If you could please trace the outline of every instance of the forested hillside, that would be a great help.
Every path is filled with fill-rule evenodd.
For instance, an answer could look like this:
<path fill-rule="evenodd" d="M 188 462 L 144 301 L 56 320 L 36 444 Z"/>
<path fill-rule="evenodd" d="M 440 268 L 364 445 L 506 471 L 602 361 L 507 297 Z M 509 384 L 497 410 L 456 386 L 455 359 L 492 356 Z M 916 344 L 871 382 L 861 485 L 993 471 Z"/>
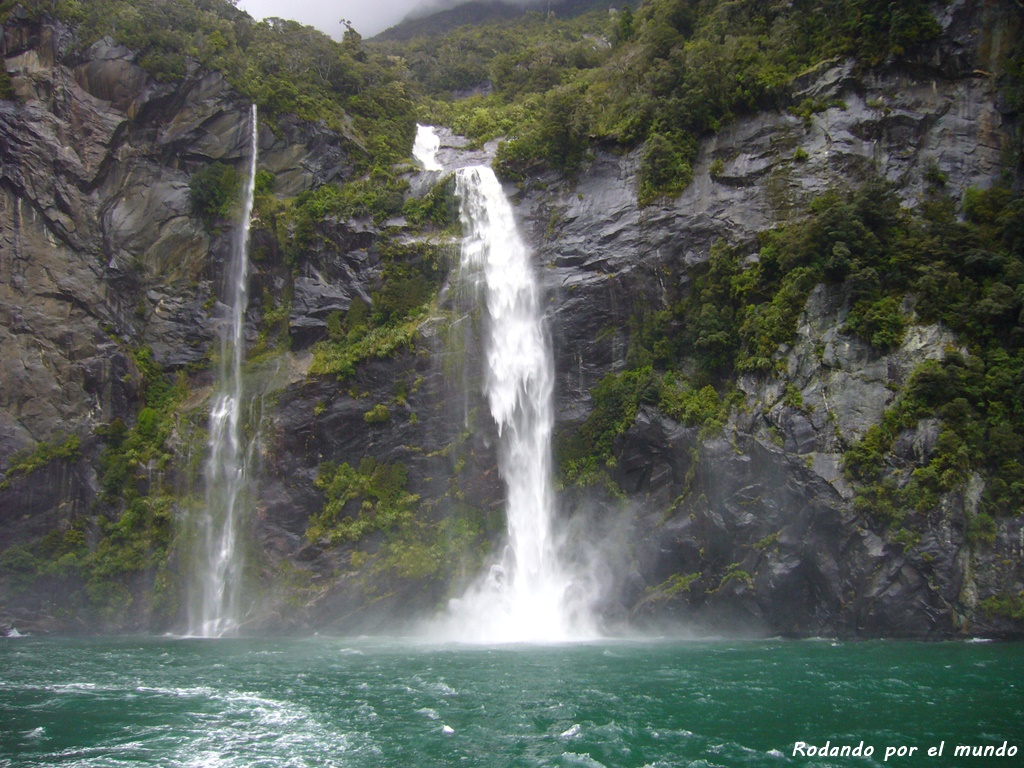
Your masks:
<path fill-rule="evenodd" d="M 340 44 L 318 30 L 280 17 L 257 22 L 229 0 L 53 0 L 6 1 L 0 5 L 0 15 L 8 15 L 12 8 L 24 8 L 31 19 L 51 14 L 75 28 L 75 48 L 81 52 L 106 35 L 136 52 L 140 66 L 158 82 L 181 82 L 198 67 L 222 73 L 239 93 L 255 102 L 267 116 L 293 114 L 304 120 L 319 121 L 346 135 L 364 151 L 362 166 L 383 165 L 406 158 L 413 134 L 412 119 L 414 104 L 405 83 L 403 69 L 385 56 L 376 56 L 362 44 L 357 30 L 347 27 Z"/>
<path fill-rule="evenodd" d="M 912 58 L 916 47 L 937 37 L 941 29 L 927 2 L 919 0 L 894 4 L 878 0 L 843 1 L 801 0 L 786 3 L 704 2 L 697 0 L 651 0 L 637 8 L 603 9 L 565 20 L 535 12 L 517 21 L 458 28 L 437 39 L 422 37 L 384 47 L 402 56 L 426 95 L 442 99 L 447 93 L 487 88 L 490 94 L 436 107 L 437 115 L 463 134 L 479 140 L 507 136 L 496 163 L 508 179 L 520 179 L 545 167 L 572 174 L 585 161 L 588 148 L 595 144 L 630 147 L 645 143 L 639 195 L 645 203 L 662 194 L 676 194 L 690 184 L 698 140 L 738 116 L 762 109 L 788 109 L 806 117 L 832 105 L 810 101 L 793 103 L 793 78 L 826 61 L 852 56 L 866 67 L 891 60 Z"/>

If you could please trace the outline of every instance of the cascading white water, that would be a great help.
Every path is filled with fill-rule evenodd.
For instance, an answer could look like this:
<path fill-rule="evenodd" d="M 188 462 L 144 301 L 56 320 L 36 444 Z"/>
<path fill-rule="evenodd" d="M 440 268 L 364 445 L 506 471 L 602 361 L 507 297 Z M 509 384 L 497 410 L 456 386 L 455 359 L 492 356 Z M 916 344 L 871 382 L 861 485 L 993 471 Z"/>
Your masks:
<path fill-rule="evenodd" d="M 250 156 L 247 176 L 244 184 L 241 217 L 235 232 L 230 267 L 226 278 L 228 321 L 221 331 L 221 351 L 218 389 L 212 405 L 209 426 L 209 452 L 205 470 L 206 490 L 206 506 L 199 524 L 195 569 L 189 615 L 189 634 L 202 637 L 219 637 L 237 630 L 239 619 L 239 599 L 242 581 L 242 553 L 238 542 L 246 480 L 246 452 L 241 423 L 243 396 L 242 371 L 244 318 L 248 301 L 248 243 L 253 206 L 258 147 L 258 126 L 257 109 L 253 104 L 250 114 Z"/>
<path fill-rule="evenodd" d="M 417 131 L 412 151 L 412 155 L 426 171 L 439 171 L 443 169 L 442 165 L 436 161 L 436 154 L 440 146 L 440 140 L 432 126 L 417 125 Z"/>
<path fill-rule="evenodd" d="M 452 601 L 438 634 L 461 642 L 555 642 L 594 637 L 595 631 L 586 606 L 575 604 L 572 577 L 563 564 L 555 524 L 555 508 L 551 477 L 551 442 L 553 427 L 553 358 L 543 320 L 539 289 L 530 261 L 530 253 L 518 234 L 511 206 L 491 168 L 476 166 L 459 170 L 455 179 L 464 233 L 461 261 L 462 278 L 476 283 L 485 303 L 487 335 L 484 344 L 486 358 L 485 387 L 490 410 L 499 432 L 499 470 L 507 488 L 506 510 L 508 543 L 501 558 L 462 598 Z"/>

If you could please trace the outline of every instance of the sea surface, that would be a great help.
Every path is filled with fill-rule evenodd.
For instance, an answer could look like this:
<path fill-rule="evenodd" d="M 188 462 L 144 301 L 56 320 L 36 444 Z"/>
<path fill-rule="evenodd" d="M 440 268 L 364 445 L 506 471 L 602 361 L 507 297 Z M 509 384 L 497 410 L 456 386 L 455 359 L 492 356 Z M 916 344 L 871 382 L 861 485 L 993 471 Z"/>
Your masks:
<path fill-rule="evenodd" d="M 1024 760 L 1024 643 L 668 640 L 622 641 L 553 646 L 480 647 L 421 644 L 411 640 L 326 638 L 205 640 L 165 638 L 65 639 L 0 639 L 0 766 L 234 766 L 250 768 L 286 766 L 354 766 L 370 768 L 583 766 L 587 767 L 780 766 L 1021 766 Z M 815 748 L 874 747 L 871 757 L 793 755 L 798 741 Z M 1003 747 L 1016 755 L 954 758 L 956 745 Z"/>

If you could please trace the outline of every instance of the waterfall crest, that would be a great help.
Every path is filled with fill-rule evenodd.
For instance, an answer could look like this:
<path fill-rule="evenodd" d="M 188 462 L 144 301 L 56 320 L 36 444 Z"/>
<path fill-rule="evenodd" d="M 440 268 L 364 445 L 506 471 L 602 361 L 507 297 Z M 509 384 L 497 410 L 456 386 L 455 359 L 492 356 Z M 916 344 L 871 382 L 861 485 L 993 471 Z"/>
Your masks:
<path fill-rule="evenodd" d="M 193 593 L 189 605 L 189 634 L 202 637 L 218 637 L 235 632 L 238 628 L 243 561 L 239 538 L 239 531 L 246 492 L 247 454 L 241 421 L 243 399 L 242 364 L 244 349 L 244 318 L 248 302 L 248 244 L 253 206 L 258 147 L 258 110 L 252 105 L 250 115 L 250 155 L 247 175 L 243 189 L 243 206 L 234 237 L 231 260 L 226 278 L 227 320 L 221 328 L 220 363 L 218 383 L 210 413 L 208 455 L 205 471 L 206 505 L 199 522 L 194 563 Z"/>
<path fill-rule="evenodd" d="M 485 308 L 485 392 L 499 435 L 499 470 L 506 486 L 507 545 L 497 562 L 460 598 L 451 601 L 447 615 L 438 622 L 435 635 L 461 642 L 497 643 L 512 642 L 558 642 L 591 638 L 597 635 L 589 610 L 574 594 L 574 579 L 562 561 L 562 547 L 556 526 L 554 494 L 551 482 L 554 366 L 549 337 L 544 326 L 540 290 L 530 262 L 530 253 L 518 233 L 512 209 L 493 171 L 484 165 L 460 169 L 455 177 L 464 234 L 460 265 L 461 277 L 474 287 Z"/>
<path fill-rule="evenodd" d="M 443 169 L 442 165 L 436 160 L 436 154 L 440 146 L 440 140 L 432 126 L 417 125 L 417 131 L 412 151 L 413 158 L 419 163 L 425 171 L 439 171 Z"/>

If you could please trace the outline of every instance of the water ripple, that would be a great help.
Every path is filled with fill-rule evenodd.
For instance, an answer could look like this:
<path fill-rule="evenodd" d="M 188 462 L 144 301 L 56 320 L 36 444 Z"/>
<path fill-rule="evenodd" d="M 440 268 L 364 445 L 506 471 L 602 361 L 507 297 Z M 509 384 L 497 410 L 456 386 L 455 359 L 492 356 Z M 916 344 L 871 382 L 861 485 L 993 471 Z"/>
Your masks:
<path fill-rule="evenodd" d="M 72 767 L 249 768 L 347 768 L 604 766 L 618 768 L 713 766 L 771 768 L 800 763 L 789 758 L 795 741 L 869 744 L 1000 743 L 1005 739 L 1024 749 L 1024 688 L 1007 682 L 1024 679 L 1024 655 L 1019 644 L 943 644 L 849 643 L 838 649 L 826 643 L 663 643 L 560 648 L 512 648 L 464 651 L 447 647 L 323 639 L 312 641 L 31 641 L 14 651 L 0 644 L 0 768 Z M 929 764 L 903 761 L 900 768 Z"/>

